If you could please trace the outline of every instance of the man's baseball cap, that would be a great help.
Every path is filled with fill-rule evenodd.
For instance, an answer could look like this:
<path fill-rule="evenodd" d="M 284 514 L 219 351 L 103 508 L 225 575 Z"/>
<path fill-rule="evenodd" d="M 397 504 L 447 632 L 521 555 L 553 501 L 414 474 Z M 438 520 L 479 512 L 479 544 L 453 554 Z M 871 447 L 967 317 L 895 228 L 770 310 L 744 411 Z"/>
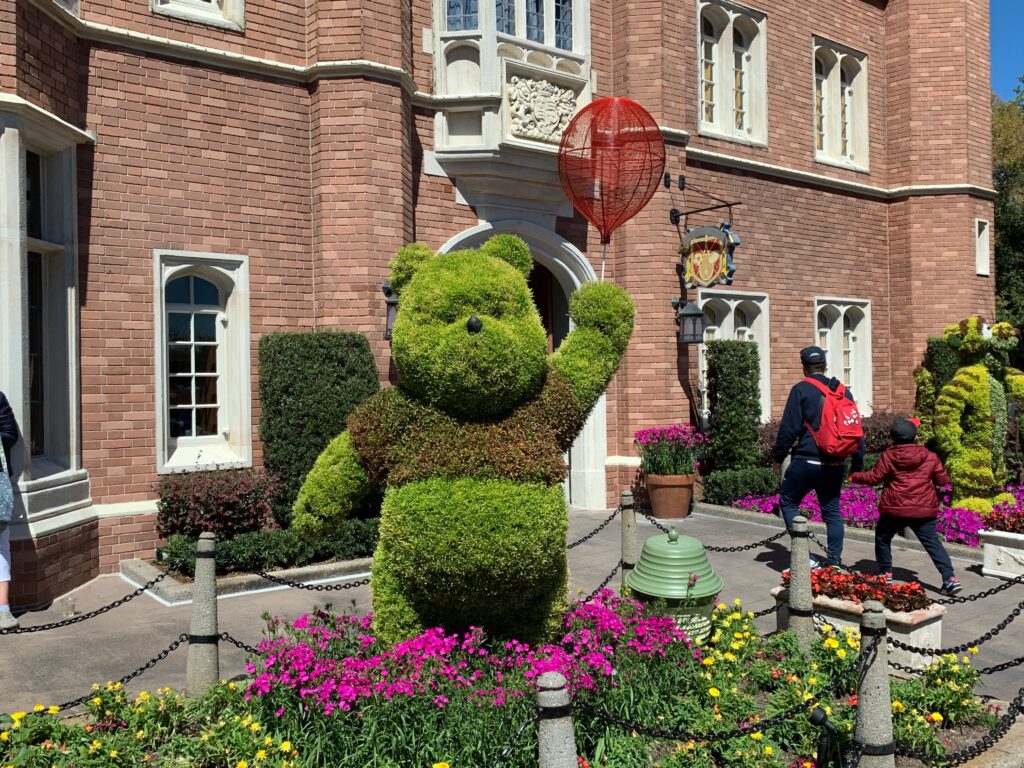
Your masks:
<path fill-rule="evenodd" d="M 824 363 L 826 360 L 826 352 L 818 346 L 810 346 L 801 350 L 800 355 L 801 363 L 806 364 Z"/>

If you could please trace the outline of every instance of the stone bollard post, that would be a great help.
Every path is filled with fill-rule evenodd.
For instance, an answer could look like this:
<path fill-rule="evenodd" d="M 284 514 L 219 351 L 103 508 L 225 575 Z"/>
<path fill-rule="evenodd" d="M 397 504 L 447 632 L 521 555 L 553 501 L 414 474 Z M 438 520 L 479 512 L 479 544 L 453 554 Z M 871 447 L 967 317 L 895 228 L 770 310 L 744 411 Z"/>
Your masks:
<path fill-rule="evenodd" d="M 208 687 L 217 683 L 220 677 L 219 664 L 217 605 L 217 590 L 215 568 L 216 537 L 213 533 L 205 532 L 200 535 L 197 545 L 193 591 L 193 606 L 189 638 L 186 674 L 186 696 L 195 697 L 202 695 Z"/>
<path fill-rule="evenodd" d="M 882 604 L 877 601 L 866 601 L 863 605 L 863 612 L 861 622 L 862 646 L 871 643 L 876 637 L 880 638 L 876 651 L 867 658 L 859 687 L 855 736 L 855 740 L 863 750 L 859 766 L 863 768 L 895 768 L 895 748 L 892 719 L 892 705 L 886 643 L 886 623 Z"/>
<path fill-rule="evenodd" d="M 578 760 L 571 714 L 570 698 L 566 686 L 566 679 L 562 674 L 555 672 L 546 672 L 538 678 L 539 690 L 537 700 L 538 708 L 539 768 L 578 768 Z"/>
<path fill-rule="evenodd" d="M 626 576 L 635 568 L 639 555 L 638 537 L 633 495 L 630 490 L 622 492 L 620 499 L 621 511 L 621 593 L 626 588 Z"/>
<path fill-rule="evenodd" d="M 791 538 L 791 556 L 788 612 L 789 628 L 795 632 L 800 647 L 805 651 L 809 650 L 815 639 L 815 630 L 813 622 L 813 596 L 810 577 L 809 530 L 806 517 L 798 516 L 793 519 L 790 532 Z"/>

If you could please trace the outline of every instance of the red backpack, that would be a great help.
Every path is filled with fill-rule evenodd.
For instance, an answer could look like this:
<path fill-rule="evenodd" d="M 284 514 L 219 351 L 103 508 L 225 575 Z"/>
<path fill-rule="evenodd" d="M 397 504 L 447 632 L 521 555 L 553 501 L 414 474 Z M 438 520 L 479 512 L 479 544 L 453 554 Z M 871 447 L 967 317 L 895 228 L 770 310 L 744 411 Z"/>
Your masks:
<path fill-rule="evenodd" d="M 824 395 L 820 428 L 816 433 L 809 423 L 805 421 L 805 426 L 811 434 L 820 452 L 828 457 L 845 458 L 856 454 L 863 436 L 862 418 L 855 403 L 846 397 L 846 387 L 840 383 L 834 392 L 826 385 L 811 377 L 806 377 L 803 381 L 813 385 Z"/>

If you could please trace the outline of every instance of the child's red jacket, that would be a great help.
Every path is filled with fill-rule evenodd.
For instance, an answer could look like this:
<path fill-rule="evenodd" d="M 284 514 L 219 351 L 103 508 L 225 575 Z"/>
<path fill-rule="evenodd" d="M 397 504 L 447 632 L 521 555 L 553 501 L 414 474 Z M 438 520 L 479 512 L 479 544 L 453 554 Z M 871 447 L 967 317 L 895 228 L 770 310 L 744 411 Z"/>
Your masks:
<path fill-rule="evenodd" d="M 850 478 L 853 482 L 869 485 L 884 484 L 878 507 L 880 514 L 905 518 L 927 519 L 937 517 L 940 505 L 935 486 L 949 485 L 949 479 L 941 462 L 935 454 L 923 446 L 911 443 L 894 445 L 886 449 L 870 471 L 853 473 Z"/>

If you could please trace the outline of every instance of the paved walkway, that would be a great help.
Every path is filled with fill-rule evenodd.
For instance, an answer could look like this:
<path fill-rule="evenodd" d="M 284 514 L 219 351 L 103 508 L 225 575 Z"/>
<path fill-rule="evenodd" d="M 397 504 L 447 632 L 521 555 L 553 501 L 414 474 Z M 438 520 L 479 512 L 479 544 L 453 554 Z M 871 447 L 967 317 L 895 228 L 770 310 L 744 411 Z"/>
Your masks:
<path fill-rule="evenodd" d="M 87 692 L 92 683 L 114 680 L 142 665 L 189 628 L 190 605 L 167 607 L 145 595 L 130 603 L 82 623 L 47 632 L 0 637 L 0 713 L 67 701 Z M 330 600 L 336 609 L 370 610 L 369 587 L 360 587 L 346 592 L 314 593 L 288 588 L 247 595 L 222 597 L 219 604 L 220 630 L 252 645 L 260 639 L 263 613 L 292 617 Z M 708 553 L 712 565 L 725 579 L 723 599 L 741 598 L 746 608 L 757 611 L 773 604 L 768 591 L 779 583 L 779 574 L 788 564 L 786 541 L 780 540 L 758 550 L 735 553 Z M 972 640 L 995 626 L 1024 599 L 1023 584 L 984 600 L 950 606 L 943 627 L 943 646 L 955 645 Z M 620 527 L 617 520 L 584 544 L 570 550 L 571 589 L 589 593 L 608 575 L 620 558 Z M 731 546 L 762 540 L 780 528 L 777 518 L 737 520 L 697 513 L 679 525 L 680 533 L 696 536 L 708 545 Z M 131 585 L 114 575 L 101 577 L 71 593 L 78 611 L 85 612 L 116 600 L 132 590 Z M 1020 619 L 982 647 L 974 662 L 981 667 L 1010 660 L 1024 652 L 1024 619 Z M 162 686 L 183 687 L 186 651 L 183 647 L 128 686 L 131 690 L 152 689 Z M 926 554 L 899 548 L 898 537 L 894 544 L 895 575 L 899 579 L 917 577 L 933 593 L 939 580 Z M 980 692 L 1007 701 L 1024 685 L 1024 665 L 986 677 Z M 986 590 L 1002 582 L 981 577 L 978 564 L 957 559 L 955 563 L 967 595 Z M 873 573 L 873 549 L 870 543 L 847 540 L 843 561 Z M 570 542 L 593 530 L 608 513 L 576 511 L 570 516 Z M 227 678 L 244 672 L 244 653 L 232 647 L 221 645 L 221 676 Z M 61 619 L 60 599 L 49 609 L 22 616 L 23 627 Z M 659 532 L 643 519 L 638 527 L 642 540 Z M 774 628 L 774 616 L 758 620 L 765 632 Z"/>

